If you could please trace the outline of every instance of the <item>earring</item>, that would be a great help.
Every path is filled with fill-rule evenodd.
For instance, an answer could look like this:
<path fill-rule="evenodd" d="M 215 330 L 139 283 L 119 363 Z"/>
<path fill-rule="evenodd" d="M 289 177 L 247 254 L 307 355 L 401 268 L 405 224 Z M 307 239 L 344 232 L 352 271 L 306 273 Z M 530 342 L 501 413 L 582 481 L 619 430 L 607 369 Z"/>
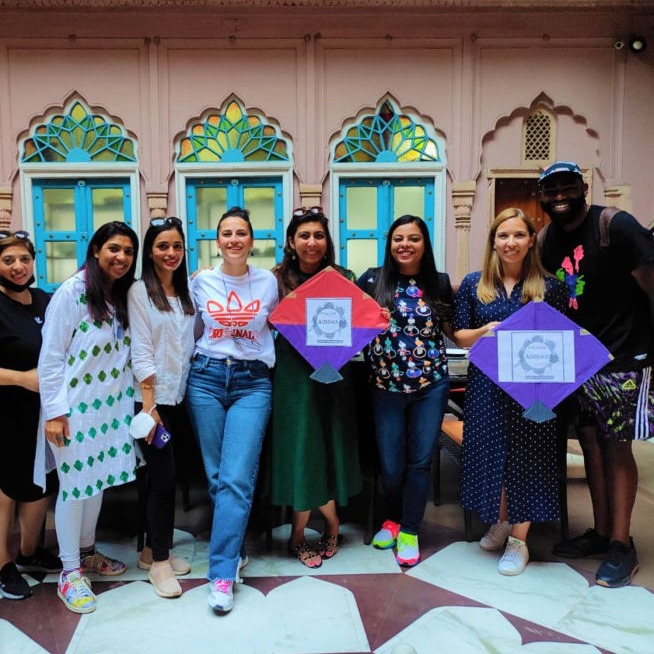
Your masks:
<path fill-rule="evenodd" d="M 294 251 L 292 255 L 291 254 L 291 258 L 294 262 L 297 258 L 297 257 Z"/>

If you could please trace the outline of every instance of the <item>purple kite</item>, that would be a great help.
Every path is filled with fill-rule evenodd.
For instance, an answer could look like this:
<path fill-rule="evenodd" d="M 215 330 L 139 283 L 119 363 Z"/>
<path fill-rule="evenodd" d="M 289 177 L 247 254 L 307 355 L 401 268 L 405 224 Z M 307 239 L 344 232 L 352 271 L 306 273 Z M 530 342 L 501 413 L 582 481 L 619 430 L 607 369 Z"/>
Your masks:
<path fill-rule="evenodd" d="M 286 296 L 272 313 L 269 321 L 315 369 L 310 378 L 323 383 L 330 383 L 343 379 L 338 371 L 348 360 L 388 326 L 389 321 L 376 301 L 333 268 L 327 267 Z"/>
<path fill-rule="evenodd" d="M 473 345 L 469 353 L 469 359 L 525 409 L 523 416 L 536 422 L 543 422 L 556 416 L 552 409 L 613 358 L 609 351 L 592 335 L 543 301 L 528 303 L 497 326 Z"/>

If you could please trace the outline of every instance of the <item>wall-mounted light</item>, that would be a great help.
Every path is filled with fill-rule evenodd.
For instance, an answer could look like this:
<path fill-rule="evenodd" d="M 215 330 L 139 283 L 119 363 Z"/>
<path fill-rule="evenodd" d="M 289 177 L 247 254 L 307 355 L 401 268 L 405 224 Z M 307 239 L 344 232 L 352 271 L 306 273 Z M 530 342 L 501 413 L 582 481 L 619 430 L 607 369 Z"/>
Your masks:
<path fill-rule="evenodd" d="M 634 53 L 641 53 L 645 51 L 647 47 L 647 43 L 645 38 L 640 36 L 632 35 L 629 39 L 628 46 L 630 51 Z"/>

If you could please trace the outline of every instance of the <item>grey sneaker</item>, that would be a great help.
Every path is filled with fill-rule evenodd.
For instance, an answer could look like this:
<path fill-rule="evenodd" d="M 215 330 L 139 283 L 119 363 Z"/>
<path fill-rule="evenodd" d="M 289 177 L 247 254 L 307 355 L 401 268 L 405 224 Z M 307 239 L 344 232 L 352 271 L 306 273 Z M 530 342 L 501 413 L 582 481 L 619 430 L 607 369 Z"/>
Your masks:
<path fill-rule="evenodd" d="M 510 576 L 520 575 L 524 570 L 529 560 L 529 552 L 525 542 L 513 537 L 509 536 L 505 551 L 498 565 L 498 572 L 503 575 Z"/>
<path fill-rule="evenodd" d="M 481 539 L 479 543 L 482 550 L 489 551 L 495 551 L 500 550 L 504 545 L 511 530 L 511 526 L 506 520 L 492 525 L 487 532 Z"/>
<path fill-rule="evenodd" d="M 234 602 L 233 593 L 233 580 L 216 579 L 210 583 L 210 591 L 208 599 L 209 606 L 216 612 L 229 612 L 233 607 Z"/>

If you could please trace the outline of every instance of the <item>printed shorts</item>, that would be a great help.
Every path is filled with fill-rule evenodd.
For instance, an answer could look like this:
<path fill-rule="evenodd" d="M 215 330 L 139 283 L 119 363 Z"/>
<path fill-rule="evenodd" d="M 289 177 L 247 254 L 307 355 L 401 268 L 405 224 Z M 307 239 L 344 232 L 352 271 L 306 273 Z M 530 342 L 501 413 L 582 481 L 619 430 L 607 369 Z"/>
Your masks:
<path fill-rule="evenodd" d="M 581 411 L 581 424 L 596 425 L 600 434 L 608 439 L 622 442 L 647 439 L 654 436 L 654 390 L 652 386 L 652 368 L 648 367 L 641 370 L 630 372 L 598 373 L 585 382 L 579 390 L 577 396 Z"/>

